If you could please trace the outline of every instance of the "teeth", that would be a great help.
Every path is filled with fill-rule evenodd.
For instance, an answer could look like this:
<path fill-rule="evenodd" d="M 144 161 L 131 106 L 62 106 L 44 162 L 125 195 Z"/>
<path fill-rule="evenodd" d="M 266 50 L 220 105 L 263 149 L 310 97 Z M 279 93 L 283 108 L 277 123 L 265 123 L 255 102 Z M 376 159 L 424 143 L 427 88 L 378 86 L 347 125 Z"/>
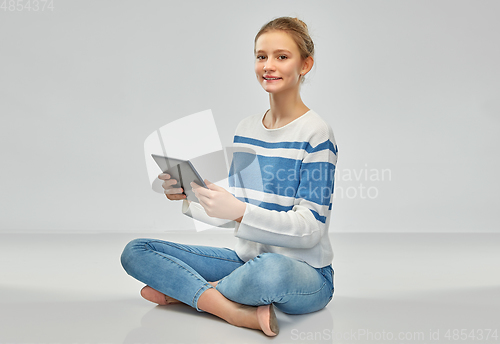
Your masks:
<path fill-rule="evenodd" d="M 279 78 L 264 78 L 267 80 L 277 80 L 281 78 Z"/>

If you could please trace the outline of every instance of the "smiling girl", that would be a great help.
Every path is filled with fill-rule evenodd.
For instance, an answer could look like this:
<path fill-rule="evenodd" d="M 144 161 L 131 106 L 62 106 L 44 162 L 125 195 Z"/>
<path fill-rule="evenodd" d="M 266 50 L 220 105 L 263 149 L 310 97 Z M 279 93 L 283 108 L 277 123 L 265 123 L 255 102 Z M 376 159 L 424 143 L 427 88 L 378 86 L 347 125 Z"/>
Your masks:
<path fill-rule="evenodd" d="M 236 326 L 261 330 L 268 336 L 276 336 L 279 330 L 274 307 L 287 314 L 302 314 L 317 311 L 325 307 L 333 297 L 333 253 L 328 234 L 333 194 L 335 168 L 337 161 L 337 148 L 331 127 L 316 113 L 304 104 L 300 95 L 300 85 L 314 64 L 314 45 L 305 23 L 295 18 L 280 17 L 264 25 L 255 37 L 255 71 L 257 79 L 269 96 L 270 108 L 266 111 L 243 119 L 237 127 L 233 143 L 236 150 L 229 174 L 230 192 L 206 180 L 208 189 L 192 184 L 198 202 L 187 201 L 182 189 L 171 187 L 178 182 L 166 174 L 159 174 L 166 196 L 171 200 L 183 200 L 183 214 L 217 226 L 222 218 L 230 221 L 229 226 L 234 227 L 235 249 L 188 245 L 153 239 L 135 239 L 126 246 L 121 258 L 122 264 L 128 274 L 147 284 L 141 291 L 141 295 L 148 300 L 161 305 L 183 302 L 201 312 L 211 313 Z M 258 174 L 238 169 L 247 165 L 250 160 L 257 161 L 262 179 L 256 178 Z M 245 150 L 256 151 L 252 158 Z"/>

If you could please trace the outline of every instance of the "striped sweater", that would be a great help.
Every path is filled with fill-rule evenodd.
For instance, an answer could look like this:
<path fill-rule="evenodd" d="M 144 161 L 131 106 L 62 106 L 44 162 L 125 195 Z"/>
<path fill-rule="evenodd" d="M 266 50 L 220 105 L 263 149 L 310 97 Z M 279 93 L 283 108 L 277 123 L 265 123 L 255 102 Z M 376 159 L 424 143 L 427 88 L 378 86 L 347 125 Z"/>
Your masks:
<path fill-rule="evenodd" d="M 337 159 L 337 147 L 331 127 L 312 109 L 305 114 L 284 126 L 276 129 L 267 129 L 262 121 L 265 114 L 257 114 L 243 119 L 237 127 L 233 143 L 235 150 L 229 173 L 229 190 L 236 198 L 247 203 L 241 223 L 233 221 L 222 226 L 227 227 L 234 227 L 234 234 L 237 239 L 235 251 L 243 261 L 247 261 L 264 252 L 274 252 L 305 262 L 314 267 L 318 268 L 330 265 L 334 257 L 328 234 L 333 197 L 334 176 Z M 223 223 L 214 218 L 209 217 L 199 203 L 192 202 L 189 206 L 185 200 L 183 213 L 194 218 L 217 226 Z"/>

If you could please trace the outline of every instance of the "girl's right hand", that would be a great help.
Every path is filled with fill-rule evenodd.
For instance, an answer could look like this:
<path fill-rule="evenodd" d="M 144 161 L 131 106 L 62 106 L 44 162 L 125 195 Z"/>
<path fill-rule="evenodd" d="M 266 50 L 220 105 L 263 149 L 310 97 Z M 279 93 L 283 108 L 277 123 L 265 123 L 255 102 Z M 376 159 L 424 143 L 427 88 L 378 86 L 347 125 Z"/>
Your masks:
<path fill-rule="evenodd" d="M 169 200 L 179 200 L 186 199 L 186 195 L 182 194 L 183 190 L 182 188 L 174 188 L 171 186 L 177 184 L 177 181 L 175 179 L 171 179 L 171 175 L 164 173 L 162 173 L 158 175 L 159 179 L 164 181 L 162 185 L 165 194 Z"/>

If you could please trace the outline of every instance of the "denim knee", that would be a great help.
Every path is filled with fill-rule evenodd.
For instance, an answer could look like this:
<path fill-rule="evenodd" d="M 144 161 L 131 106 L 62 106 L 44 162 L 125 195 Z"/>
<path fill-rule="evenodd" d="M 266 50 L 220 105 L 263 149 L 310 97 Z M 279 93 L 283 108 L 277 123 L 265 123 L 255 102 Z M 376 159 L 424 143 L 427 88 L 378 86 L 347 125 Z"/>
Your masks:
<path fill-rule="evenodd" d="M 271 292 L 271 293 L 281 291 L 291 282 L 290 278 L 294 275 L 289 272 L 293 267 L 289 258 L 277 253 L 263 253 L 252 259 L 252 264 L 256 271 L 248 276 L 253 281 L 248 281 L 248 283 L 253 284 L 258 288 L 262 288 Z"/>
<path fill-rule="evenodd" d="M 133 265 L 134 261 L 137 261 L 137 254 L 139 253 L 138 248 L 140 247 L 144 247 L 148 239 L 134 239 L 127 244 L 124 249 L 121 255 L 121 264 L 125 271 L 131 276 L 131 269 L 133 269 Z"/>
<path fill-rule="evenodd" d="M 289 259 L 279 254 L 273 253 L 263 253 L 250 260 L 227 276 L 220 281 L 216 288 L 220 292 L 227 298 L 233 301 L 244 304 L 253 305 L 259 305 L 268 304 L 280 299 L 287 289 L 288 284 L 291 282 L 289 275 L 291 265 Z M 228 279 L 232 282 L 227 283 Z"/>

